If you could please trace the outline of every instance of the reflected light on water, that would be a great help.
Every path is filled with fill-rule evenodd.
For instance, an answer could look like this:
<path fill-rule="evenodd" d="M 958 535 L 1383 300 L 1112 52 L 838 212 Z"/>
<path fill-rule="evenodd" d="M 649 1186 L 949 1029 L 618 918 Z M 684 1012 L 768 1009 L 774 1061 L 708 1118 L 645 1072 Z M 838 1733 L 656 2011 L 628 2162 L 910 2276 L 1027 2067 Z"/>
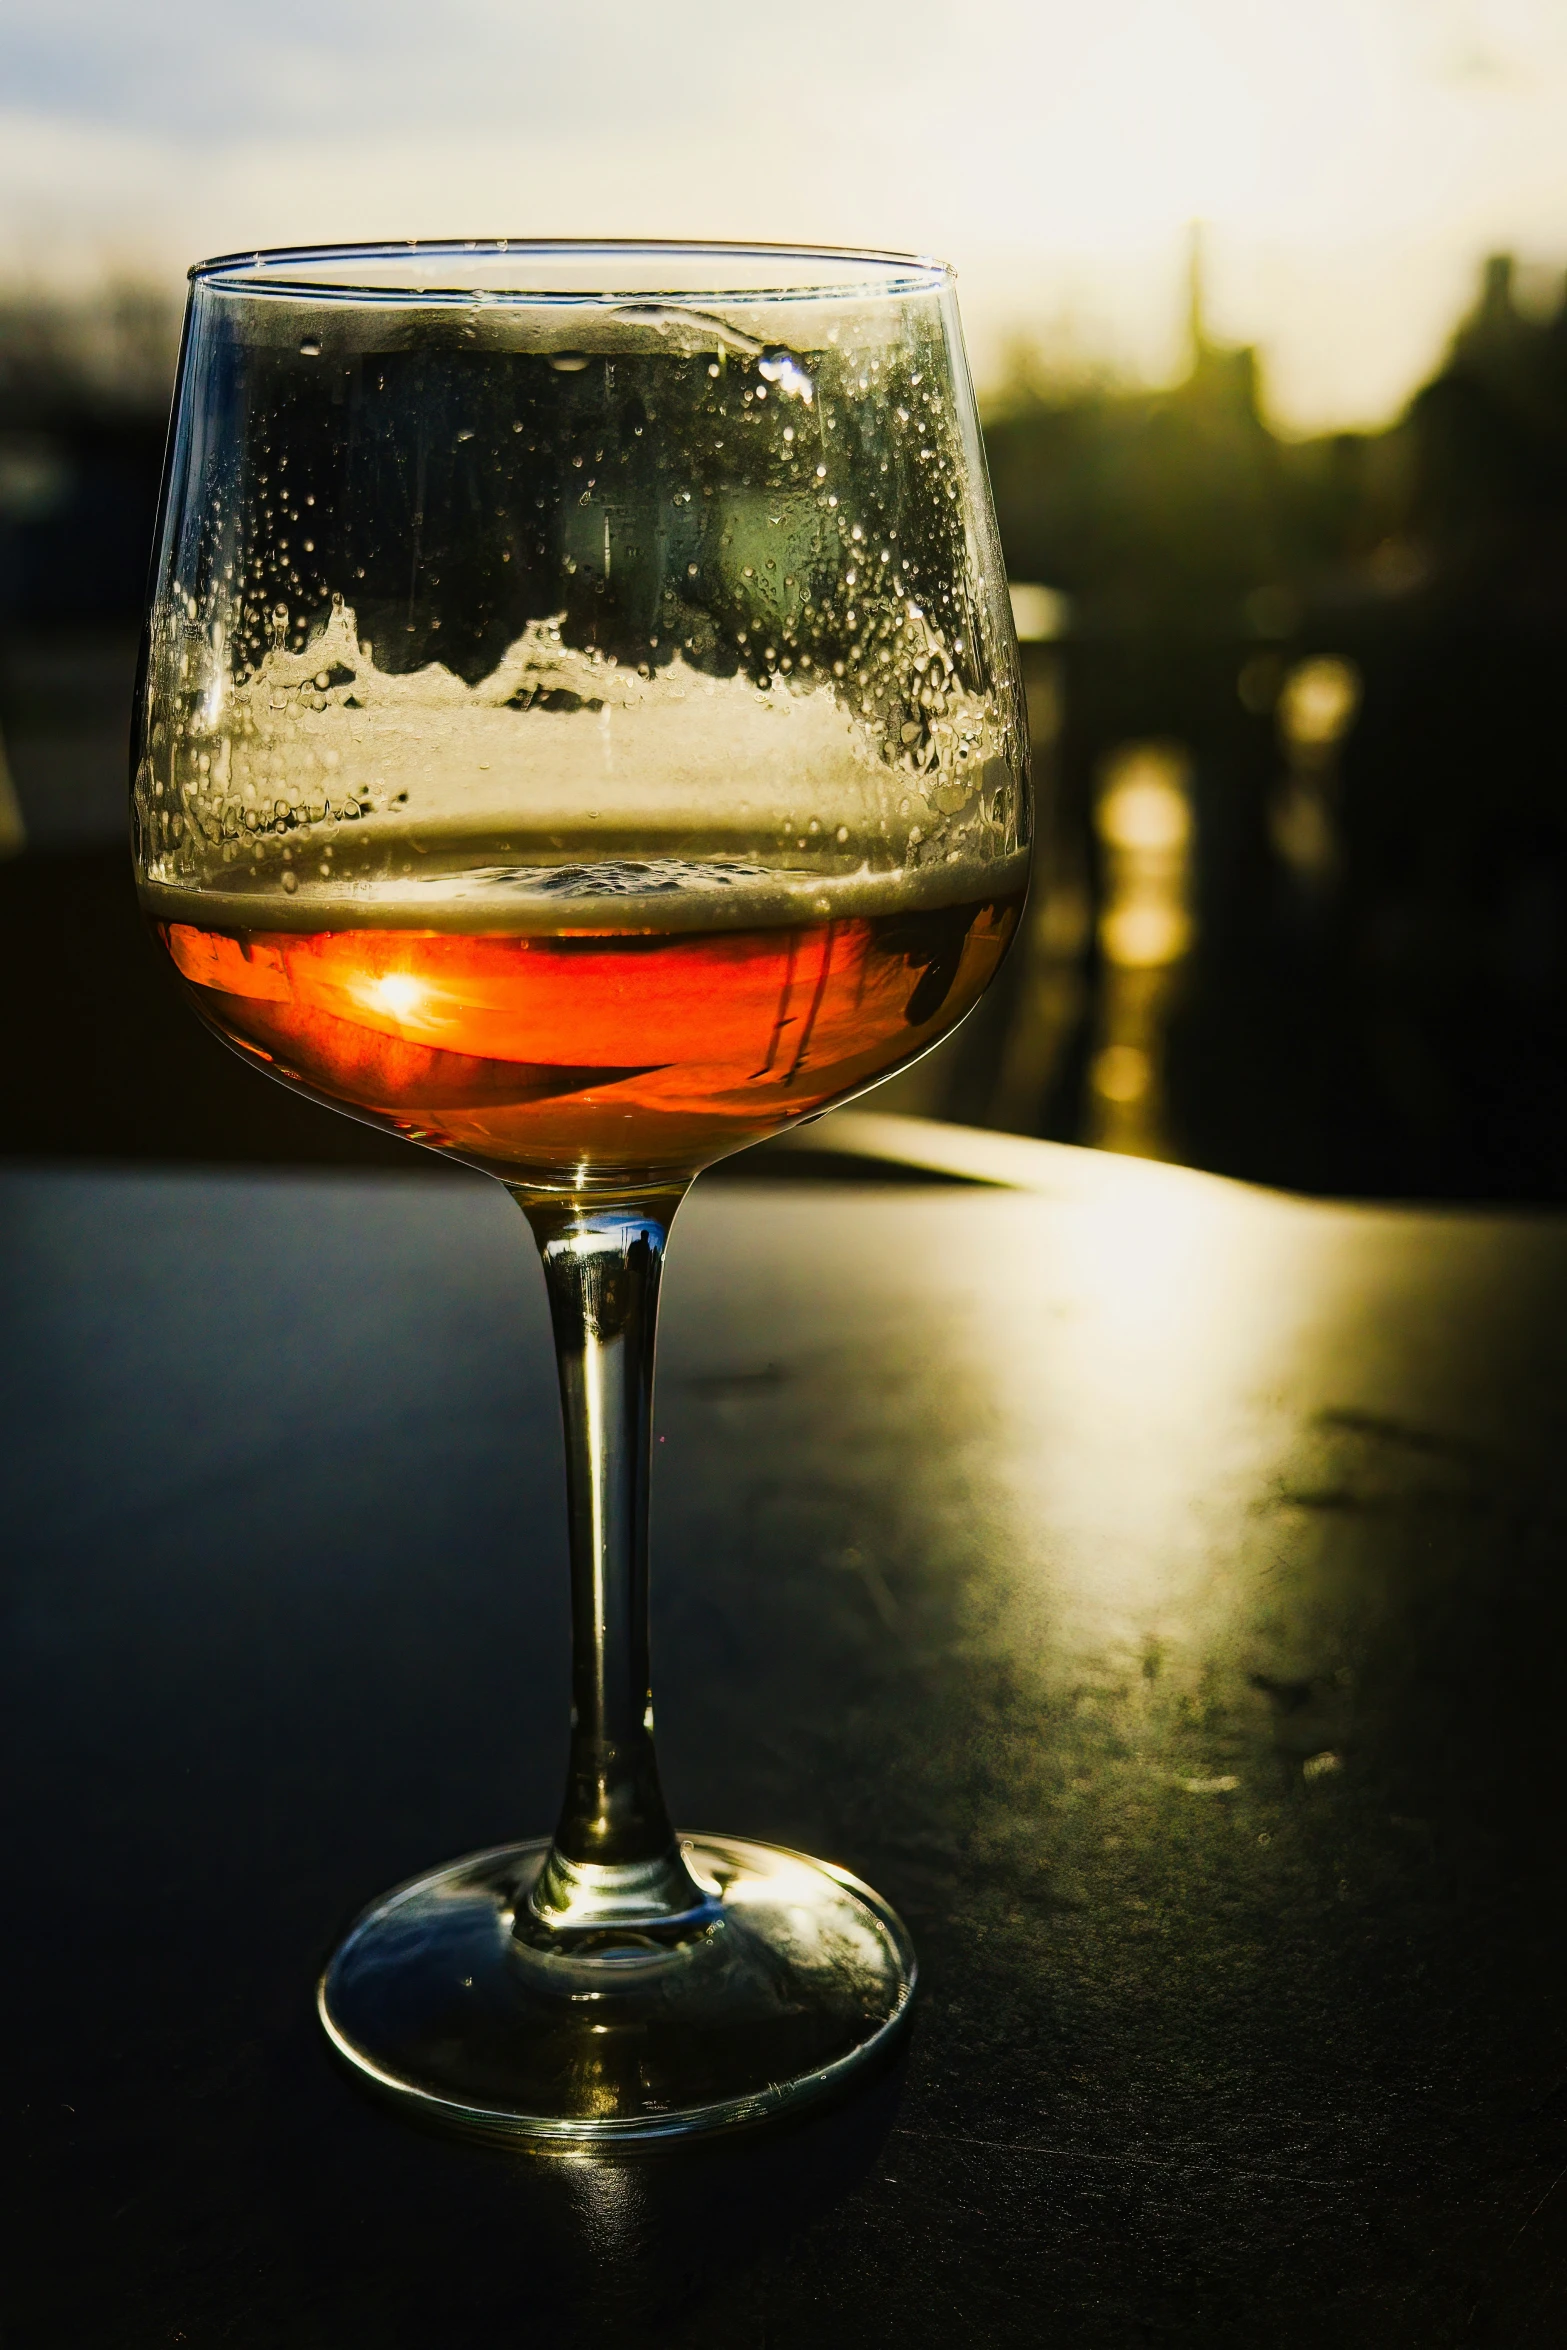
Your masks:
<path fill-rule="evenodd" d="M 1015 632 L 1020 644 L 1053 643 L 1065 635 L 1070 615 L 1070 600 L 1063 592 L 1039 583 L 1010 582 L 1009 595 Z"/>
<path fill-rule="evenodd" d="M 1135 1046 L 1122 1043 L 1105 1046 L 1095 1059 L 1093 1074 L 1094 1089 L 1109 1102 L 1118 1105 L 1130 1105 L 1146 1098 L 1152 1089 L 1155 1074 L 1153 1064 L 1147 1052 Z"/>
<path fill-rule="evenodd" d="M 1295 665 L 1284 681 L 1277 705 L 1278 729 L 1287 769 L 1275 788 L 1269 808 L 1269 830 L 1274 849 L 1307 896 L 1318 895 L 1332 884 L 1340 866 L 1338 753 L 1359 711 L 1362 691 L 1360 673 L 1352 662 L 1335 656 L 1317 656 Z"/>
<path fill-rule="evenodd" d="M 1162 1042 L 1177 969 L 1191 949 L 1193 927 L 1188 905 L 1193 834 L 1188 761 L 1177 747 L 1163 743 L 1126 746 L 1107 762 L 1093 814 L 1103 862 L 1104 900 L 1098 931 L 1103 970 L 1097 1042 L 1089 1073 L 1088 1141 L 1135 1157 L 1169 1157 L 1161 1083 Z"/>
<path fill-rule="evenodd" d="M 1110 849 L 1134 855 L 1177 855 L 1185 846 L 1191 833 L 1191 816 L 1186 794 L 1183 764 L 1178 755 L 1163 749 L 1139 748 L 1125 755 L 1109 772 L 1096 815 L 1101 838 Z"/>
<path fill-rule="evenodd" d="M 1109 906 L 1101 920 L 1100 937 L 1106 960 L 1115 970 L 1142 970 L 1167 968 L 1183 957 L 1190 943 L 1191 924 L 1182 905 L 1148 898 Z"/>
<path fill-rule="evenodd" d="M 1296 747 L 1327 746 L 1338 743 L 1347 732 L 1358 709 L 1361 693 L 1359 674 L 1352 662 L 1336 657 L 1317 657 L 1297 665 L 1289 674 L 1279 699 L 1279 725 L 1286 742 Z"/>

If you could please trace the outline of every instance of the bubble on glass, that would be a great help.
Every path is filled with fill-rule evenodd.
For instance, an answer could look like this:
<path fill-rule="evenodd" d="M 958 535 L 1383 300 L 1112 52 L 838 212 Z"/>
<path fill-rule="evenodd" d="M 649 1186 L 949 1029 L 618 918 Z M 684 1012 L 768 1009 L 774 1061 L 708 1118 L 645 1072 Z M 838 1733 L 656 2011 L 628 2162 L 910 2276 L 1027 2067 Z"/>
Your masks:
<path fill-rule="evenodd" d="M 800 400 L 809 408 L 815 399 L 815 385 L 791 350 L 769 350 L 756 364 L 756 374 L 764 376 L 791 400 Z"/>
<path fill-rule="evenodd" d="M 558 771 L 564 822 L 569 774 L 594 798 L 593 830 L 615 827 L 649 793 L 687 791 L 699 770 L 757 776 L 741 830 L 763 843 L 774 830 L 774 784 L 831 781 L 809 831 L 797 817 L 786 836 L 842 874 L 948 857 L 987 864 L 1019 850 L 1019 714 L 983 699 L 994 617 L 985 551 L 964 533 L 965 464 L 948 417 L 910 382 L 913 350 L 879 364 L 807 332 L 793 352 L 693 307 L 619 305 L 628 332 L 603 351 L 494 352 L 494 401 L 466 374 L 444 417 L 447 452 L 471 439 L 494 477 L 475 518 L 495 621 L 543 579 L 556 580 L 551 660 L 491 633 L 485 677 L 460 634 L 427 553 L 394 581 L 386 548 L 340 532 L 341 488 L 268 442 L 233 515 L 213 503 L 209 584 L 181 580 L 185 611 L 153 676 L 154 718 L 170 725 L 138 802 L 159 874 L 186 887 L 244 842 L 280 888 L 284 840 L 315 847 L 296 884 L 308 897 L 327 881 L 319 850 L 330 828 L 360 876 L 427 825 L 468 820 L 444 787 L 478 789 L 497 821 L 523 765 Z M 342 407 L 335 371 L 289 378 L 288 399 L 320 400 L 323 437 Z M 326 598 L 356 593 L 380 663 L 335 601 L 331 654 L 322 642 Z M 365 389 L 395 393 L 393 360 L 368 364 Z M 674 472 L 647 464 L 655 445 L 682 455 Z M 309 505 L 316 539 L 287 543 Z M 220 647 L 211 624 L 243 607 Z M 589 400 L 569 379 L 597 365 Z M 425 529 L 423 490 L 405 520 Z M 361 886 L 339 864 L 332 891 Z M 546 538 L 551 502 L 568 525 Z M 394 522 L 370 508 L 384 541 Z"/>

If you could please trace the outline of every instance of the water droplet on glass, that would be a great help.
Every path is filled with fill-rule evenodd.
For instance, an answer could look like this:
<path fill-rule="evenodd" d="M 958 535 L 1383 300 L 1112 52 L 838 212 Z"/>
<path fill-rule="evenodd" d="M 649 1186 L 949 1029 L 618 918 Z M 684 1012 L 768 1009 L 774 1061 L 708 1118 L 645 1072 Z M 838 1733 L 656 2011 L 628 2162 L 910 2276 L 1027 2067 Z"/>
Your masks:
<path fill-rule="evenodd" d="M 581 372 L 590 364 L 588 354 L 572 352 L 560 352 L 549 355 L 549 364 L 554 371 L 565 373 Z"/>
<path fill-rule="evenodd" d="M 794 355 L 784 348 L 774 348 L 765 352 L 758 362 L 758 372 L 766 381 L 775 385 L 787 397 L 802 399 L 809 406 L 814 399 L 814 385 L 812 379 Z"/>
<path fill-rule="evenodd" d="M 299 346 L 300 355 L 309 358 L 320 356 L 322 347 L 319 339 L 312 337 L 306 337 L 301 342 Z"/>
<path fill-rule="evenodd" d="M 283 890 L 291 895 L 297 892 L 298 884 L 297 876 L 290 870 L 284 872 L 281 878 Z"/>

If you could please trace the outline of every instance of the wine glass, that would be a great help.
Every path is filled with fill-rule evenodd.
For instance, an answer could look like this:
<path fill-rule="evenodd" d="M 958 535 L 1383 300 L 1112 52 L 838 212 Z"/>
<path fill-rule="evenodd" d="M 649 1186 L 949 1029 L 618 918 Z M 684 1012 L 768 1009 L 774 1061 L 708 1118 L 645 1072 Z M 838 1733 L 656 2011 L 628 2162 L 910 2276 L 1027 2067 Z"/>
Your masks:
<path fill-rule="evenodd" d="M 1026 743 L 1009 610 L 949 269 L 895 254 L 664 244 L 495 241 L 257 252 L 193 270 L 139 706 L 133 805 L 141 903 L 203 1019 L 257 1068 L 321 1101 L 497 1176 L 521 1206 L 542 1253 L 558 1354 L 566 1447 L 574 1652 L 568 1788 L 554 1836 L 469 1855 L 391 1892 L 361 1916 L 325 1970 L 319 2014 L 340 2053 L 398 2099 L 460 2127 L 509 2139 L 604 2144 L 669 2137 L 752 2119 L 826 2091 L 891 2043 L 907 2015 L 916 1961 L 895 1912 L 842 1868 L 727 1834 L 676 1835 L 657 1780 L 648 1692 L 647 1533 L 654 1310 L 670 1219 L 701 1167 L 847 1098 L 925 1051 L 977 1001 L 1016 927 L 1028 870 Z"/>

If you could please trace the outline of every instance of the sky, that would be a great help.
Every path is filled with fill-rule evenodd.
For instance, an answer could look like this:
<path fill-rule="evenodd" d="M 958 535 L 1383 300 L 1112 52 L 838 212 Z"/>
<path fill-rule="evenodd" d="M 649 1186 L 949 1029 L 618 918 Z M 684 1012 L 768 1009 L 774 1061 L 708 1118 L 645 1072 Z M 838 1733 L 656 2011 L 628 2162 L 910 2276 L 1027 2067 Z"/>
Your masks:
<path fill-rule="evenodd" d="M 1179 371 L 1185 240 L 1202 220 L 1214 331 L 1259 346 L 1274 419 L 1296 431 L 1384 422 L 1432 367 L 1489 250 L 1517 252 L 1526 294 L 1552 300 L 1567 257 L 1567 0 L 927 0 L 797 0 L 773 12 L 749 0 L 269 0 L 263 9 L 231 0 L 0 0 L 0 278 L 76 290 L 112 273 L 176 280 L 192 259 L 261 244 L 446 234 L 707 236 L 866 244 L 938 253 L 956 262 L 969 341 L 981 384 L 1002 378 L 1019 337 L 1060 367 L 1105 366 L 1157 382 Z"/>

